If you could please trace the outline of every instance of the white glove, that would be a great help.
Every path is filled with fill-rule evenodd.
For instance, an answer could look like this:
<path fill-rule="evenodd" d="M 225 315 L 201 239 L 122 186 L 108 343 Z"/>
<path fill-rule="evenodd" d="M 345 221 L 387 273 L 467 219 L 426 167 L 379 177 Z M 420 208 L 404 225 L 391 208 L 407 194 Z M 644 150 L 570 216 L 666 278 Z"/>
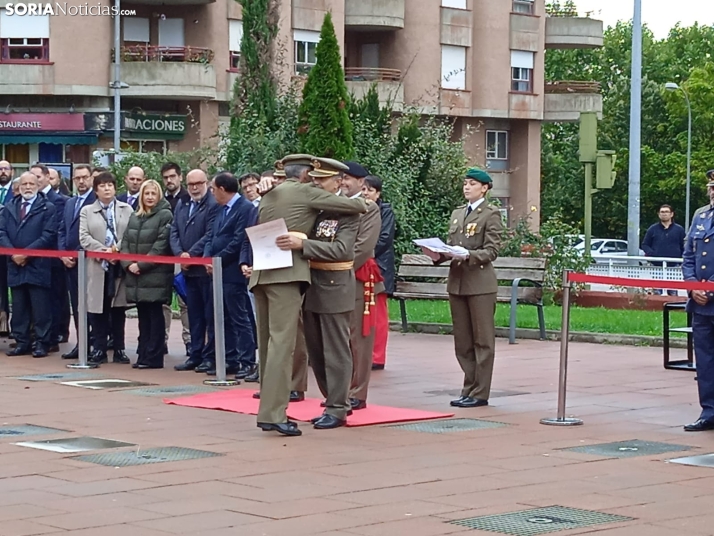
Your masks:
<path fill-rule="evenodd" d="M 460 246 L 453 246 L 452 248 L 453 252 L 452 254 L 453 258 L 455 258 L 461 260 L 468 260 L 470 256 L 469 252 L 467 249 Z"/>

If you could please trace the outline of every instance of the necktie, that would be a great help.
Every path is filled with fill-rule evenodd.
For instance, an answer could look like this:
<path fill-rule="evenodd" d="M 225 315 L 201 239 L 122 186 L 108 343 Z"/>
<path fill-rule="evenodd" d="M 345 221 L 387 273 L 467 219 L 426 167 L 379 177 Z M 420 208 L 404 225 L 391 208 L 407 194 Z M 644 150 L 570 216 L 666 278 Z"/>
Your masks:
<path fill-rule="evenodd" d="M 5 187 L 1 187 L 0 190 L 0 204 L 3 204 L 6 198 L 7 192 L 7 188 Z"/>
<path fill-rule="evenodd" d="M 82 207 L 82 199 L 78 197 L 75 201 L 74 215 L 74 219 L 76 219 Z"/>
<path fill-rule="evenodd" d="M 227 204 L 224 208 L 220 222 L 222 226 L 226 219 L 230 208 Z"/>
<path fill-rule="evenodd" d="M 190 203 L 189 214 L 189 218 L 191 217 L 197 207 L 197 202 L 192 200 Z"/>
<path fill-rule="evenodd" d="M 136 197 L 132 195 L 130 195 L 127 200 L 129 205 L 133 208 L 135 209 L 136 207 Z"/>
<path fill-rule="evenodd" d="M 466 217 L 468 217 L 471 213 L 473 210 L 471 206 L 472 205 L 469 205 L 466 212 Z"/>
<path fill-rule="evenodd" d="M 20 219 L 23 220 L 25 219 L 27 212 L 27 208 L 29 207 L 30 203 L 26 201 L 22 203 L 20 214 Z"/>

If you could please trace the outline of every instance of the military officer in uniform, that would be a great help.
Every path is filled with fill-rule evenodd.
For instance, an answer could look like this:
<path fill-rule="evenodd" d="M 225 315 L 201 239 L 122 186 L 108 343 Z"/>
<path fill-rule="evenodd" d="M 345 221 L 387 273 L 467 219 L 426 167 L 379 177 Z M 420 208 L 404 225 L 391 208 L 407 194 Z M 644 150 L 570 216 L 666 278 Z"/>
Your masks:
<path fill-rule="evenodd" d="M 692 328 L 694 348 L 696 357 L 697 377 L 700 405 L 702 409 L 699 419 L 695 422 L 684 426 L 684 430 L 692 432 L 714 430 L 714 292 L 694 290 L 689 293 L 690 298 L 687 304 L 687 312 L 692 313 Z M 710 203 L 696 211 L 687 237 L 684 254 L 684 262 L 682 268 L 685 281 L 714 282 L 714 179 L 710 175 L 707 187 Z"/>
<path fill-rule="evenodd" d="M 493 185 L 491 177 L 481 169 L 471 168 L 467 173 L 463 185 L 463 192 L 468 204 L 456 209 L 451 215 L 448 244 L 457 247 L 458 253 L 452 257 L 447 285 L 452 318 L 456 357 L 464 373 L 464 383 L 460 397 L 450 403 L 453 407 L 470 408 L 488 405 L 492 377 L 495 348 L 495 313 L 498 284 L 493 264 L 498 255 L 501 239 L 502 221 L 499 209 L 488 204 L 486 195 Z M 444 262 L 445 256 L 424 251 L 437 262 Z"/>
<path fill-rule="evenodd" d="M 311 421 L 316 429 L 329 429 L 345 426 L 347 415 L 351 413 L 349 390 L 352 374 L 352 357 L 350 349 L 350 322 L 354 304 L 355 281 L 354 270 L 354 248 L 360 219 L 359 215 L 342 215 L 324 211 L 318 217 L 315 227 L 307 241 L 294 236 L 282 237 L 277 244 L 282 248 L 301 251 L 303 257 L 310 259 L 311 283 L 305 295 L 303 317 L 310 364 L 322 394 L 326 397 L 325 412 Z M 334 194 L 338 194 L 341 180 L 340 173 L 349 169 L 339 161 L 318 157 L 321 167 L 310 172 L 317 187 Z"/>
<path fill-rule="evenodd" d="M 291 382 L 292 359 L 297 333 L 297 329 L 304 293 L 310 283 L 310 271 L 308 261 L 297 252 L 293 252 L 293 263 L 291 267 L 268 270 L 253 270 L 250 280 L 250 288 L 254 292 L 256 300 L 261 382 L 260 403 L 257 424 L 263 431 L 276 431 L 284 435 L 293 436 L 302 435 L 297 424 L 287 419 L 286 409 L 289 401 Z M 262 197 L 259 212 L 259 224 L 284 219 L 290 233 L 305 238 L 312 229 L 321 210 L 352 214 L 364 213 L 367 205 L 363 199 L 345 199 L 309 185 L 300 183 L 298 179 L 288 178 L 283 183 L 269 190 L 265 183 L 273 183 L 267 179 L 261 181 L 259 188 Z M 312 166 L 319 168 L 321 162 L 315 161 Z"/>

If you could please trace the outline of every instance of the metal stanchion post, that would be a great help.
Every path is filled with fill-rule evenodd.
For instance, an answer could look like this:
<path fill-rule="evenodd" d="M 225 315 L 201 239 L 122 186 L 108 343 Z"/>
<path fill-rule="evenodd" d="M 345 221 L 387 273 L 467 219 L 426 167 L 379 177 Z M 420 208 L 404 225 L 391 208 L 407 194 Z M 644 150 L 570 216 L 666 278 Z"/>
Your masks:
<path fill-rule="evenodd" d="M 216 379 L 205 380 L 203 383 L 207 385 L 218 386 L 233 386 L 241 384 L 236 380 L 227 380 L 226 375 L 225 334 L 224 325 L 224 311 L 223 298 L 222 275 L 222 259 L 215 256 L 212 260 L 212 268 L 214 320 L 216 372 Z"/>
<path fill-rule="evenodd" d="M 571 284 L 569 280 L 569 270 L 565 270 L 563 276 L 562 315 L 562 319 L 560 349 L 560 364 L 559 379 L 558 402 L 557 418 L 546 418 L 541 420 L 540 423 L 545 425 L 560 426 L 574 426 L 583 424 L 582 420 L 575 418 L 569 418 L 565 417 L 566 405 L 567 381 L 567 370 L 569 338 L 570 296 Z"/>
<path fill-rule="evenodd" d="M 78 342 L 79 362 L 75 364 L 69 364 L 66 368 L 75 369 L 89 369 L 98 368 L 98 365 L 88 363 L 88 328 L 87 323 L 88 319 L 87 302 L 87 260 L 85 251 L 81 250 L 78 253 L 77 263 L 78 273 Z"/>

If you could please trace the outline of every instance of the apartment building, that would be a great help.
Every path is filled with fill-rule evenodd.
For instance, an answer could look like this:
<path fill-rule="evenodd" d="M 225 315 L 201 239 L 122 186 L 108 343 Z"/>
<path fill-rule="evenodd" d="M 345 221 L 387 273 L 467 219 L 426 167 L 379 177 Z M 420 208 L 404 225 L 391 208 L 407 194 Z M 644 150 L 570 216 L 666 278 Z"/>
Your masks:
<path fill-rule="evenodd" d="M 455 123 L 455 135 L 463 137 L 473 162 L 487 167 L 495 179 L 494 193 L 513 214 L 525 214 L 539 207 L 541 126 L 544 121 L 576 121 L 581 111 L 602 111 L 602 100 L 596 84 L 544 80 L 544 55 L 547 48 L 589 48 L 603 46 L 603 23 L 587 18 L 548 18 L 545 13 L 545 0 L 282 0 L 278 45 L 280 83 L 288 84 L 294 76 L 304 76 L 315 62 L 315 51 L 324 14 L 331 10 L 342 49 L 348 89 L 359 96 L 375 83 L 383 100 L 450 118 Z M 137 15 L 121 17 L 121 82 L 129 86 L 122 90 L 121 144 L 142 151 L 186 150 L 214 142 L 220 124 L 227 122 L 232 88 L 238 74 L 242 28 L 240 5 L 234 0 L 133 0 L 122 2 L 121 10 L 134 10 Z M 20 169 L 35 161 L 56 163 L 89 161 L 94 150 L 111 147 L 114 127 L 112 95 L 114 40 L 113 19 L 107 16 L 9 15 L 0 8 L 0 155 Z"/>

